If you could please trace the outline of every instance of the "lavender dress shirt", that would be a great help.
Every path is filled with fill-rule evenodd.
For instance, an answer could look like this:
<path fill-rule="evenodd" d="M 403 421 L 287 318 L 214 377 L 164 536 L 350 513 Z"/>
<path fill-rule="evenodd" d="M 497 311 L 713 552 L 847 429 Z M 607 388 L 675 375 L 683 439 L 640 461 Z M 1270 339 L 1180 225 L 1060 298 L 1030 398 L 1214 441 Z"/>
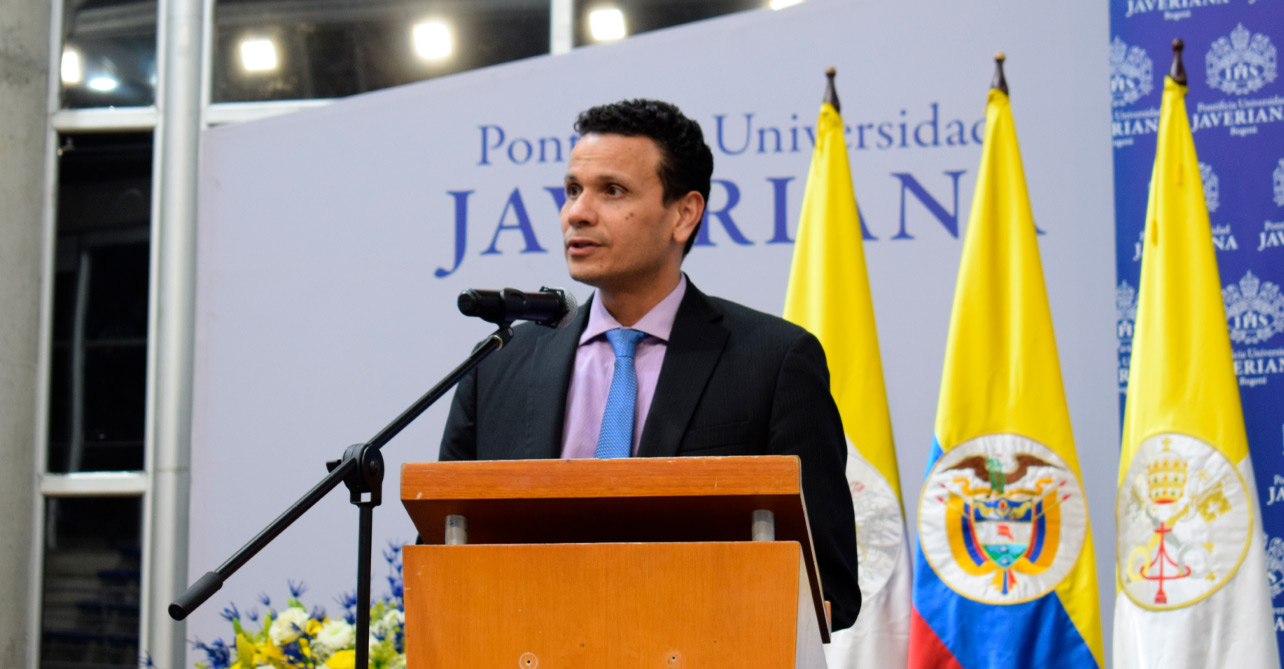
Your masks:
<path fill-rule="evenodd" d="M 593 458 L 613 373 L 615 354 L 604 333 L 609 330 L 623 327 L 609 312 L 600 299 L 594 299 L 585 329 L 580 337 L 567 396 L 561 458 Z M 638 388 L 631 453 L 636 455 L 642 430 L 647 418 L 677 312 L 686 291 L 687 281 L 684 274 L 675 288 L 631 328 L 650 335 L 639 342 L 634 354 Z"/>

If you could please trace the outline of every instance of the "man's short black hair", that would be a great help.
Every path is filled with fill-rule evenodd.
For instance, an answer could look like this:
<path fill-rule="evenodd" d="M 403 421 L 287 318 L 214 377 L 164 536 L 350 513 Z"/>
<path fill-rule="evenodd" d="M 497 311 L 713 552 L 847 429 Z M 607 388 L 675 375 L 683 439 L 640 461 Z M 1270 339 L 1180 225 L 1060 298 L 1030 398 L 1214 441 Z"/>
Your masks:
<path fill-rule="evenodd" d="M 711 150 L 704 140 L 702 131 L 698 123 L 688 118 L 674 105 L 663 101 L 644 99 L 634 99 L 592 107 L 579 115 L 573 127 L 578 134 L 613 134 L 625 136 L 646 136 L 657 143 L 662 158 L 658 170 L 664 190 L 664 202 L 667 206 L 692 191 L 700 192 L 707 209 L 713 166 L 713 158 Z M 690 251 L 700 227 L 698 222 L 684 248 L 684 255 Z"/>

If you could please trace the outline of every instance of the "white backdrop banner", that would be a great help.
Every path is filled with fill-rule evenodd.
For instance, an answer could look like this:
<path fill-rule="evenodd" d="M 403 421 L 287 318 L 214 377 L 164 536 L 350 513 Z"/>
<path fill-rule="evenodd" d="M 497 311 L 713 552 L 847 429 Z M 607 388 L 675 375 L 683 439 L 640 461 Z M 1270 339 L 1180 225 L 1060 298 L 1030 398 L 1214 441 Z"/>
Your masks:
<path fill-rule="evenodd" d="M 1042 255 L 1095 537 L 1111 537 L 1119 436 L 1115 375 L 1114 251 L 1108 74 L 1106 9 L 1089 3 L 1032 3 L 1016 0 L 955 4 L 916 0 L 877 3 L 815 0 L 781 11 L 752 11 L 591 47 L 350 98 L 326 107 L 205 132 L 201 173 L 190 566 L 191 579 L 211 570 L 325 473 L 323 462 L 371 436 L 467 355 L 490 328 L 456 313 L 455 298 L 461 289 L 566 285 L 583 300 L 592 290 L 570 281 L 563 263 L 558 213 L 575 114 L 587 107 L 632 96 L 669 99 L 701 123 L 716 159 L 708 218 L 684 269 L 701 290 L 779 315 L 827 65 L 836 66 L 856 191 L 866 228 L 866 248 L 910 528 L 929 450 L 962 232 L 974 187 L 993 52 L 1003 48 L 1033 209 L 1042 230 Z M 305 602 L 340 610 L 333 597 L 355 588 L 357 514 L 343 489 L 333 493 L 237 574 L 189 621 L 188 638 L 230 637 L 230 627 L 217 614 L 229 601 L 250 610 L 262 592 L 284 604 L 287 578 L 308 583 Z M 376 519 L 376 549 L 390 541 L 411 542 L 416 534 L 398 500 L 400 463 L 436 459 L 448 397 L 384 449 L 390 472 Z M 1113 594 L 1109 545 L 1099 545 L 1100 581 L 1105 596 Z M 386 588 L 377 555 L 374 594 Z"/>

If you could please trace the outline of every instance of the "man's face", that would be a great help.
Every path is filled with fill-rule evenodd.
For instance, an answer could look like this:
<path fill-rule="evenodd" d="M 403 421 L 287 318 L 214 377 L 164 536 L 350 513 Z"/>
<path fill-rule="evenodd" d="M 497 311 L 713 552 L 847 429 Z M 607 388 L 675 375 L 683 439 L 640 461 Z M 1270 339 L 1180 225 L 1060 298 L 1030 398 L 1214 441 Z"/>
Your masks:
<path fill-rule="evenodd" d="M 676 277 L 681 262 L 683 245 L 691 233 L 699 213 L 691 213 L 690 198 L 679 198 L 666 207 L 659 172 L 661 154 L 658 145 L 649 137 L 606 134 L 587 134 L 580 139 L 571 152 L 565 184 L 567 199 L 561 210 L 565 255 L 572 278 L 608 292 L 636 290 L 663 279 L 669 271 Z"/>

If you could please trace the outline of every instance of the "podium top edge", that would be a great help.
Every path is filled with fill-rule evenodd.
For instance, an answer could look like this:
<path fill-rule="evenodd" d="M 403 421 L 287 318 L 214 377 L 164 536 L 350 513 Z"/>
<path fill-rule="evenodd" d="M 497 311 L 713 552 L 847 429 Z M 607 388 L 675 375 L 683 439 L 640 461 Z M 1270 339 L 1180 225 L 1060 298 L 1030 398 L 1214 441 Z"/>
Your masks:
<path fill-rule="evenodd" d="M 401 497 L 404 502 L 436 500 L 618 498 L 661 497 L 699 497 L 800 495 L 801 491 L 801 464 L 798 456 L 739 456 L 735 457 L 706 457 L 480 461 L 407 463 L 401 467 Z"/>

